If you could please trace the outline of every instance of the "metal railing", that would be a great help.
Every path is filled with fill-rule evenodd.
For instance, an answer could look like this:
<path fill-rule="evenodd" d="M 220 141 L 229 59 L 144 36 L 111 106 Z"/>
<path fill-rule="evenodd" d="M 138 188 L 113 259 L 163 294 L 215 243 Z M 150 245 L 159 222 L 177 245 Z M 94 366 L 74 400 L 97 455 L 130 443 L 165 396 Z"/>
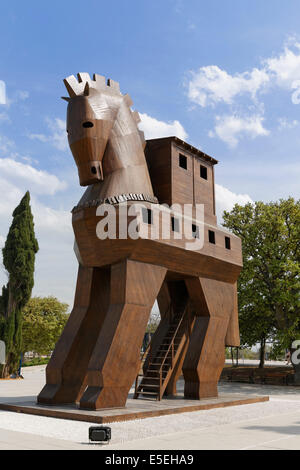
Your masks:
<path fill-rule="evenodd" d="M 142 356 L 141 361 L 141 363 L 140 367 L 142 367 L 145 362 L 147 356 L 150 352 L 149 360 L 151 360 L 151 341 L 150 341 Z M 138 373 L 136 377 L 135 384 L 135 391 L 134 396 L 135 398 L 137 393 L 138 387 L 138 381 L 139 377 L 143 377 L 145 375 L 143 374 Z"/>
<path fill-rule="evenodd" d="M 159 384 L 158 395 L 157 399 L 160 401 L 162 398 L 162 394 L 163 380 L 162 376 L 163 368 L 170 352 L 171 352 L 171 364 L 170 366 L 172 371 L 174 366 L 175 350 L 174 344 L 179 330 L 185 319 L 189 325 L 187 314 L 189 304 L 187 304 L 173 334 L 168 348 L 165 354 L 162 362 L 158 371 Z M 151 362 L 151 353 L 152 355 L 151 346 L 151 341 L 147 347 L 142 356 L 141 361 L 142 366 L 148 358 L 146 357 L 149 356 L 148 364 Z M 139 377 L 144 377 L 144 373 L 142 374 L 138 373 L 136 377 L 135 384 L 135 389 L 134 398 L 137 398 L 139 393 L 139 387 L 142 382 L 142 380 L 139 385 Z M 173 312 L 172 303 L 168 308 L 166 314 L 172 310 Z"/>
<path fill-rule="evenodd" d="M 149 353 L 149 358 L 148 363 L 150 363 L 152 354 L 151 347 L 151 340 L 148 345 L 141 358 L 141 363 L 140 368 L 143 367 Z M 135 389 L 134 398 L 137 398 L 138 392 L 139 382 L 138 384 L 139 378 L 140 377 L 144 377 L 144 373 L 142 374 L 138 373 L 135 380 Z M 167 309 L 165 313 L 164 317 L 170 313 L 172 309 L 172 304 L 170 304 Z"/>
<path fill-rule="evenodd" d="M 163 392 L 162 393 L 162 388 L 163 384 L 162 381 L 162 377 L 163 367 L 171 349 L 171 370 L 173 369 L 174 365 L 174 342 L 180 327 L 185 319 L 188 306 L 187 305 L 180 320 L 173 335 L 169 346 L 167 350 L 159 371 L 159 395 L 158 399 L 161 400 Z"/>

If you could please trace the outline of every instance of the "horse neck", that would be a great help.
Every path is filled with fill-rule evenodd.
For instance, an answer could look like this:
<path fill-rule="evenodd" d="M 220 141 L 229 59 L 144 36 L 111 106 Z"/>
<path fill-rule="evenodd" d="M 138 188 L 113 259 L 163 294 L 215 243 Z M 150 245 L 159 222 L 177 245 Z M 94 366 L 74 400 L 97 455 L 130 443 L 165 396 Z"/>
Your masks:
<path fill-rule="evenodd" d="M 111 133 L 103 161 L 104 167 L 104 173 L 106 171 L 110 173 L 125 168 L 143 165 L 147 168 L 143 147 L 138 128 L 131 110 L 126 105 L 122 104 L 115 120 Z"/>
<path fill-rule="evenodd" d="M 89 186 L 81 199 L 79 205 L 96 200 L 104 200 L 108 197 L 131 193 L 136 194 L 144 194 L 153 196 L 153 191 L 141 139 L 138 128 L 131 111 L 128 107 L 123 106 L 119 111 L 113 126 L 103 159 L 103 166 L 104 180 L 98 183 Z"/>

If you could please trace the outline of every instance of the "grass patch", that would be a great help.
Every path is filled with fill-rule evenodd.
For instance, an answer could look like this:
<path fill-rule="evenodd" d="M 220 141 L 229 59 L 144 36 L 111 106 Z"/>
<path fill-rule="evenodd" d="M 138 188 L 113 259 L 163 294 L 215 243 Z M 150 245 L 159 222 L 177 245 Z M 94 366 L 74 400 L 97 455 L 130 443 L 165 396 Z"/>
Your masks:
<path fill-rule="evenodd" d="M 26 367 L 40 365 L 48 364 L 50 358 L 34 358 L 30 360 L 28 360 L 22 364 L 22 367 Z"/>

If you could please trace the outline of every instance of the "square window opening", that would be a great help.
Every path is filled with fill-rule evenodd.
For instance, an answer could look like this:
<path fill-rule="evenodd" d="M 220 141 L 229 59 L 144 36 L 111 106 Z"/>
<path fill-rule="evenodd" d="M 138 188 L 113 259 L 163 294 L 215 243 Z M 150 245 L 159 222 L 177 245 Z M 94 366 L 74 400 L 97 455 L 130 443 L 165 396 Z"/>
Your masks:
<path fill-rule="evenodd" d="M 153 224 L 153 217 L 152 210 L 147 208 L 142 208 L 142 216 L 143 222 L 150 225 L 151 224 Z"/>
<path fill-rule="evenodd" d="M 201 178 L 208 180 L 207 179 L 207 167 L 206 167 L 202 165 L 200 165 L 200 174 Z"/>
<path fill-rule="evenodd" d="M 192 234 L 193 238 L 198 238 L 199 240 L 199 227 L 197 225 L 193 224 L 192 225 Z"/>
<path fill-rule="evenodd" d="M 179 154 L 179 166 L 184 169 L 187 170 L 187 157 L 185 155 Z"/>
<path fill-rule="evenodd" d="M 171 217 L 171 227 L 173 232 L 179 232 L 179 220 L 177 218 L 173 217 Z"/>
<path fill-rule="evenodd" d="M 215 244 L 215 232 L 210 230 L 208 232 L 209 238 L 209 242 L 213 244 Z"/>
<path fill-rule="evenodd" d="M 230 237 L 225 236 L 225 248 L 229 250 L 231 249 L 231 242 Z"/>

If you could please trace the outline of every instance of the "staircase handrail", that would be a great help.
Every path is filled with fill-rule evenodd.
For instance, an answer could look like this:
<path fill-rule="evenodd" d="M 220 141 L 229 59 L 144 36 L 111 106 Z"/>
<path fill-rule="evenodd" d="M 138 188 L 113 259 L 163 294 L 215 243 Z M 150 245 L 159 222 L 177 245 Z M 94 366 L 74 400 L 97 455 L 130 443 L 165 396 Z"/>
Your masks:
<path fill-rule="evenodd" d="M 159 370 L 159 374 L 161 375 L 162 369 L 168 354 L 172 345 L 173 345 L 175 338 L 182 323 L 185 317 L 188 306 L 189 305 L 187 305 L 184 310 L 184 312 L 181 319 L 180 320 L 174 333 L 173 334 L 169 347 L 166 353 L 160 368 Z M 173 368 L 173 357 L 172 360 L 172 364 L 171 368 Z"/>
<path fill-rule="evenodd" d="M 151 348 L 151 341 L 150 341 L 147 347 L 142 356 L 141 360 L 141 364 L 143 364 L 143 360 L 145 363 L 146 357 L 148 355 L 149 351 Z M 135 394 L 137 393 L 138 385 L 138 378 L 144 375 L 138 373 L 136 377 L 135 384 Z M 170 303 L 166 311 L 164 316 L 168 314 L 171 310 L 172 306 Z M 150 357 L 151 359 L 151 356 Z"/>

